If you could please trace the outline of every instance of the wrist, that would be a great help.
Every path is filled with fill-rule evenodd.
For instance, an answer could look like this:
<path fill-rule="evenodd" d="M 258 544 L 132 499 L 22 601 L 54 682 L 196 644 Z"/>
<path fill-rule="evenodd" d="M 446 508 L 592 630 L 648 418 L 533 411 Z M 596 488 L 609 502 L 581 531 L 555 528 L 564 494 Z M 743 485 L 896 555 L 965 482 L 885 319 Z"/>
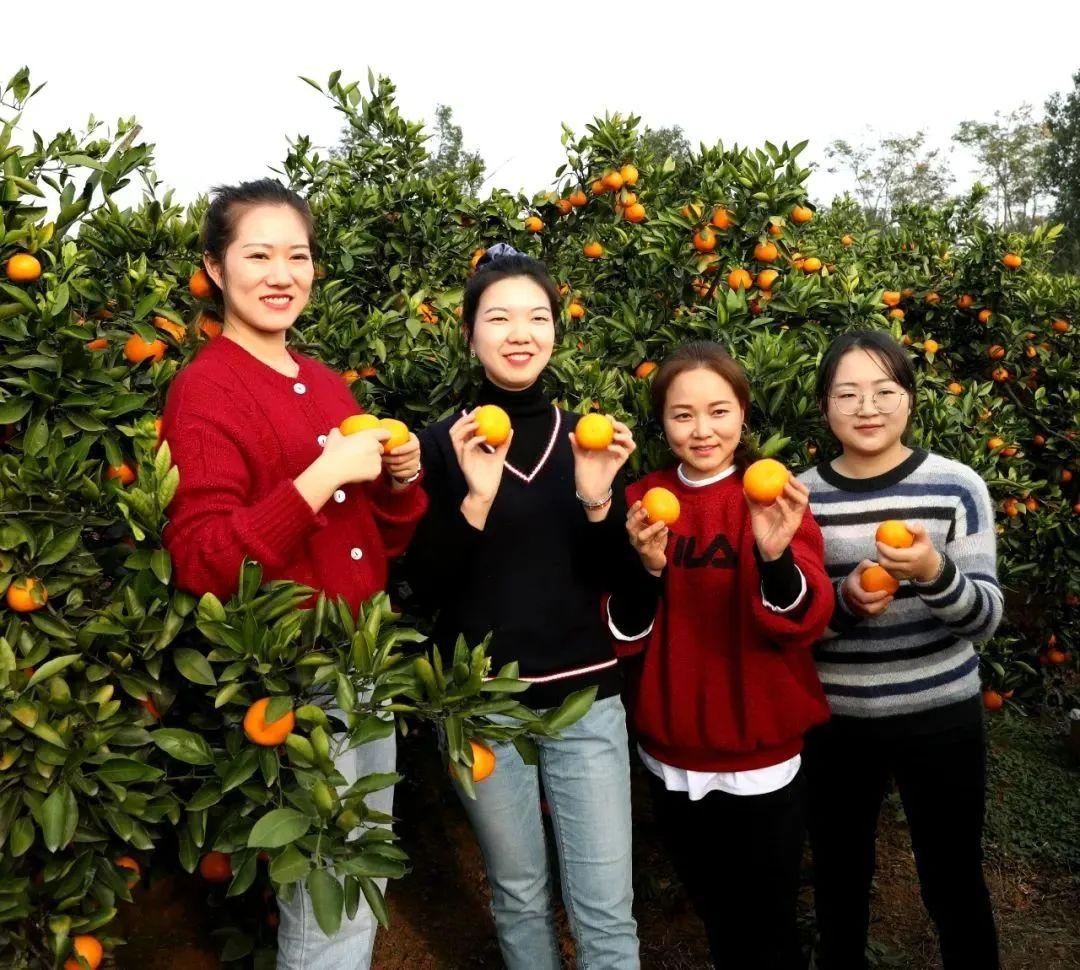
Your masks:
<path fill-rule="evenodd" d="M 923 584 L 929 584 L 941 577 L 945 567 L 945 559 L 943 555 L 935 550 L 934 555 L 927 567 L 917 578 L 917 581 Z"/>

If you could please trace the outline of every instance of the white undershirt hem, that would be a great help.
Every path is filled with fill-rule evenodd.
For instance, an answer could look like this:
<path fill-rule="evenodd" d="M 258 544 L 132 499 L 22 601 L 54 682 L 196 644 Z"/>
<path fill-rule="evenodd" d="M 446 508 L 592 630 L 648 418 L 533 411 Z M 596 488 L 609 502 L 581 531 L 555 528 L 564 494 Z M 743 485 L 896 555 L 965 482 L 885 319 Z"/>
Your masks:
<path fill-rule="evenodd" d="M 707 772 L 695 771 L 668 765 L 652 757 L 639 745 L 637 750 L 646 768 L 663 782 L 666 790 L 687 793 L 691 801 L 698 801 L 713 790 L 738 796 L 748 796 L 772 793 L 786 787 L 795 777 L 801 765 L 801 754 L 796 755 L 778 764 L 755 769 L 725 772 Z"/>

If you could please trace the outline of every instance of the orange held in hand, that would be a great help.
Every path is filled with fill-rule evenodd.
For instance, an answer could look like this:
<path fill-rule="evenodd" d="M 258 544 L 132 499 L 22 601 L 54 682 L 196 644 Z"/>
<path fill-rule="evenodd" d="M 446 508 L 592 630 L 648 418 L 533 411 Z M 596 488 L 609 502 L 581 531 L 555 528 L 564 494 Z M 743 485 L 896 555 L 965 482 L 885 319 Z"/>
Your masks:
<path fill-rule="evenodd" d="M 274 747 L 283 743 L 295 724 L 295 716 L 291 710 L 272 722 L 267 723 L 265 717 L 270 698 L 264 697 L 253 703 L 248 709 L 243 720 L 244 733 L 249 740 L 258 745 L 266 747 Z"/>
<path fill-rule="evenodd" d="M 653 487 L 646 492 L 642 499 L 642 506 L 652 523 L 661 521 L 670 526 L 678 520 L 681 511 L 678 499 L 670 490 L 662 487 Z"/>
<path fill-rule="evenodd" d="M 880 565 L 876 564 L 866 569 L 860 576 L 860 585 L 864 591 L 871 592 L 883 590 L 894 594 L 899 588 L 899 582 Z"/>
<path fill-rule="evenodd" d="M 384 418 L 379 420 L 378 427 L 391 433 L 391 437 L 383 444 L 383 453 L 388 453 L 394 449 L 409 442 L 411 433 L 403 421 L 391 418 Z"/>
<path fill-rule="evenodd" d="M 480 407 L 475 417 L 477 424 L 477 434 L 484 437 L 486 444 L 497 447 L 503 444 L 509 436 L 511 429 L 511 422 L 508 414 L 500 407 L 496 405 L 485 405 Z"/>
<path fill-rule="evenodd" d="M 89 966 L 91 970 L 97 970 L 103 960 L 103 947 L 96 937 L 89 935 L 77 935 L 72 940 L 72 948 L 73 956 L 64 963 L 65 970 L 83 970 L 82 966 L 76 956 L 81 956 Z"/>
<path fill-rule="evenodd" d="M 575 430 L 576 441 L 581 448 L 588 450 L 604 450 L 614 441 L 614 428 L 610 418 L 600 414 L 587 414 L 579 420 Z"/>
<path fill-rule="evenodd" d="M 339 427 L 340 432 L 344 435 L 351 435 L 363 431 L 368 431 L 377 429 L 380 424 L 379 419 L 373 414 L 363 414 L 351 415 L 344 420 Z"/>
<path fill-rule="evenodd" d="M 42 608 L 48 600 L 48 594 L 44 584 L 31 577 L 13 580 L 7 589 L 6 600 L 9 608 L 16 612 L 29 613 Z M 33 595 L 36 588 L 37 598 Z"/>
<path fill-rule="evenodd" d="M 904 523 L 898 520 L 887 520 L 879 525 L 875 535 L 876 541 L 895 548 L 908 548 L 914 543 L 914 535 L 909 531 Z"/>
<path fill-rule="evenodd" d="M 200 875 L 207 881 L 213 883 L 224 883 L 232 878 L 231 860 L 229 854 L 214 850 L 204 855 L 200 861 L 199 868 Z"/>
<path fill-rule="evenodd" d="M 790 478 L 790 472 L 779 462 L 773 459 L 763 459 L 752 463 L 743 475 L 744 492 L 752 501 L 762 505 L 768 505 L 775 501 L 783 491 Z"/>

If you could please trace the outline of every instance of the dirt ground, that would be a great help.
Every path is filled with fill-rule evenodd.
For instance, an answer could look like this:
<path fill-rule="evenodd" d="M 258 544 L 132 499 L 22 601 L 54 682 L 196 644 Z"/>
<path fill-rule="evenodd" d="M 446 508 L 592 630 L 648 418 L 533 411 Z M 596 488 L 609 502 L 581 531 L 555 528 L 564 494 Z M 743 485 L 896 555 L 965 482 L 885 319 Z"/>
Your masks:
<path fill-rule="evenodd" d="M 414 737 L 400 746 L 400 767 L 407 780 L 397 789 L 396 807 L 402 844 L 412 859 L 413 871 L 389 889 L 391 930 L 380 932 L 373 965 L 378 970 L 477 970 L 502 966 L 494 935 L 481 856 L 429 737 Z M 996 908 L 1005 970 L 1063 970 L 1080 967 L 1080 894 L 1067 876 L 992 857 L 986 869 Z M 139 970 L 217 970 L 218 962 L 209 933 L 214 908 L 199 881 L 169 878 L 141 891 L 135 908 L 128 908 L 122 918 L 128 945 L 115 951 L 117 967 Z M 649 970 L 686 970 L 709 967 L 703 932 L 671 873 L 654 830 L 643 776 L 634 776 L 636 900 L 643 966 Z M 878 966 L 919 970 L 940 966 L 932 930 L 921 906 L 907 831 L 889 805 L 882 814 L 872 936 Z M 808 885 L 804 890 L 804 940 L 812 942 L 812 900 Z M 573 968 L 573 944 L 560 915 L 565 965 Z"/>

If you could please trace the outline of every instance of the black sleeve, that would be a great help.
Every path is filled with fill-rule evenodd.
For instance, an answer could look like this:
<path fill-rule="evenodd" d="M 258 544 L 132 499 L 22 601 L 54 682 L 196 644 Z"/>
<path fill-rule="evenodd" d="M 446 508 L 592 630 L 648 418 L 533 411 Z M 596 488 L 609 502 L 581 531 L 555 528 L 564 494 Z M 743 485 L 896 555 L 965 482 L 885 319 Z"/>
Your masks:
<path fill-rule="evenodd" d="M 453 469 L 448 467 L 448 461 L 456 461 L 452 455 L 447 459 L 443 430 L 437 424 L 418 433 L 421 446 L 421 460 L 424 471 L 422 483 L 429 500 L 427 512 L 418 527 L 401 569 L 401 575 L 418 604 L 425 612 L 438 608 L 467 571 L 463 567 L 483 541 L 483 532 L 473 527 L 465 518 L 460 509 L 461 500 L 453 486 Z"/>
<path fill-rule="evenodd" d="M 762 581 L 762 593 L 765 600 L 778 609 L 783 610 L 794 604 L 803 588 L 803 579 L 796 565 L 791 548 L 787 547 L 779 558 L 767 563 L 762 558 L 755 543 L 753 549 Z"/>
<path fill-rule="evenodd" d="M 842 580 L 833 583 L 834 595 L 834 604 L 832 616 L 828 624 L 829 628 L 837 634 L 844 634 L 856 627 L 862 620 L 861 616 L 852 612 L 847 606 L 843 599 Z"/>
<path fill-rule="evenodd" d="M 643 634 L 654 620 L 658 602 L 663 588 L 663 578 L 654 576 L 645 569 L 635 553 L 636 568 L 626 568 L 619 580 L 619 586 L 611 592 L 608 604 L 611 623 L 622 637 L 634 638 Z"/>

